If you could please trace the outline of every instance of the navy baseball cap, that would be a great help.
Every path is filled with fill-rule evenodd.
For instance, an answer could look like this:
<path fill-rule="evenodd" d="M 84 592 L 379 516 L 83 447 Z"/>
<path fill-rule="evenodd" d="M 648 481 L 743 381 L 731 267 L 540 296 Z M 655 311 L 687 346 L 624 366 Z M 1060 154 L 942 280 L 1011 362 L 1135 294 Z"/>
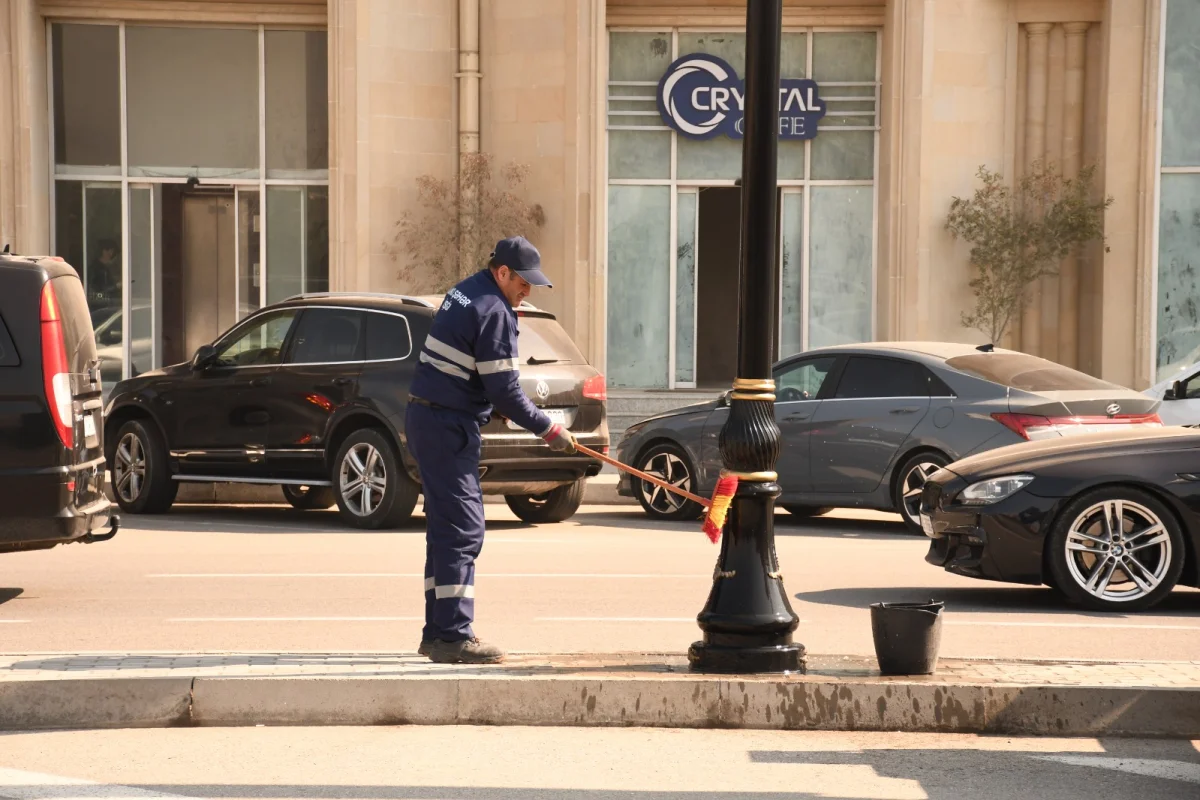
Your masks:
<path fill-rule="evenodd" d="M 507 266 L 532 285 L 552 288 L 552 283 L 541 271 L 540 253 L 535 246 L 522 236 L 505 238 L 497 243 L 491 257 L 492 262 L 497 266 Z"/>

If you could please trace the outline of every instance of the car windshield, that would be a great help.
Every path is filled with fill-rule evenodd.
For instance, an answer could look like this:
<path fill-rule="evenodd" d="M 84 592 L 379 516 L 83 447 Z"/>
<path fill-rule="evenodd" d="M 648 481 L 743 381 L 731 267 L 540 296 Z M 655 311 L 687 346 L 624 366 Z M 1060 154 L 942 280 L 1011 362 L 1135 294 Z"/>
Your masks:
<path fill-rule="evenodd" d="M 520 315 L 518 327 L 519 332 L 518 349 L 520 364 L 556 363 L 567 364 L 582 364 L 587 362 L 570 338 L 556 320 L 544 317 Z"/>
<path fill-rule="evenodd" d="M 946 363 L 948 367 L 991 382 L 1026 391 L 1114 390 L 1123 388 L 1094 377 L 1047 360 L 1020 353 L 979 353 L 949 359 Z"/>

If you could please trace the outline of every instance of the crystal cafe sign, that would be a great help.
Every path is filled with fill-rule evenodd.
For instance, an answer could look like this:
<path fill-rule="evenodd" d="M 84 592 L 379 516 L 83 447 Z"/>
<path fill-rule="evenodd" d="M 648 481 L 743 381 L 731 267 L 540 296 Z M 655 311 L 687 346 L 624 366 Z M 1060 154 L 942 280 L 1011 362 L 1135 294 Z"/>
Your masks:
<path fill-rule="evenodd" d="M 736 139 L 743 138 L 745 92 L 744 83 L 725 60 L 706 54 L 690 54 L 681 57 L 674 62 L 659 81 L 657 95 L 658 110 L 666 124 L 687 138 L 706 139 L 721 135 Z M 779 88 L 780 120 L 780 139 L 810 139 L 816 136 L 818 122 L 826 113 L 824 102 L 820 99 L 817 82 L 809 79 L 781 79 Z"/>

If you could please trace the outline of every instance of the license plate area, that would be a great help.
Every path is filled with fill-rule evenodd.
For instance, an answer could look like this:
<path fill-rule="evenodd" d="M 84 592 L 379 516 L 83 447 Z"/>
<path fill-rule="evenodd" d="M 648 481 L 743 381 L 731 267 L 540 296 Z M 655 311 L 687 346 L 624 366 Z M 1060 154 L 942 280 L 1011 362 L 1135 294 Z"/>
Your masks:
<path fill-rule="evenodd" d="M 94 411 L 83 414 L 83 422 L 84 438 L 86 447 L 90 449 L 98 446 L 97 425 Z"/>
<path fill-rule="evenodd" d="M 552 423 L 560 425 L 566 428 L 570 428 L 574 421 L 576 413 L 576 409 L 572 408 L 549 408 L 547 409 L 541 409 L 550 419 Z M 526 430 L 512 420 L 506 420 L 506 424 L 509 429 L 521 431 Z"/>

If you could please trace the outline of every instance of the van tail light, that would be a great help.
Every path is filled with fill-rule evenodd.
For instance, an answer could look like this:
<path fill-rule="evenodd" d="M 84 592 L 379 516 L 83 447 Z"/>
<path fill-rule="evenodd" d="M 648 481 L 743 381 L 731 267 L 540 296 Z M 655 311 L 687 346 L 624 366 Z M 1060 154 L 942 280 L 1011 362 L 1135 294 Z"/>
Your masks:
<path fill-rule="evenodd" d="M 42 361 L 45 395 L 60 441 L 69 451 L 74 445 L 74 428 L 71 380 L 68 365 L 62 317 L 58 301 L 51 282 L 47 282 L 44 286 L 41 298 Z"/>
<path fill-rule="evenodd" d="M 607 396 L 606 381 L 604 375 L 600 374 L 587 379 L 584 381 L 582 392 L 583 397 L 603 402 L 607 401 Z"/>
<path fill-rule="evenodd" d="M 1107 416 L 1068 416 L 1048 417 L 1035 415 L 1004 413 L 993 413 L 993 418 L 1026 440 L 1033 441 L 1101 430 L 1113 425 L 1128 427 L 1140 426 L 1157 427 L 1162 425 L 1160 417 L 1156 414 L 1138 414 Z"/>

